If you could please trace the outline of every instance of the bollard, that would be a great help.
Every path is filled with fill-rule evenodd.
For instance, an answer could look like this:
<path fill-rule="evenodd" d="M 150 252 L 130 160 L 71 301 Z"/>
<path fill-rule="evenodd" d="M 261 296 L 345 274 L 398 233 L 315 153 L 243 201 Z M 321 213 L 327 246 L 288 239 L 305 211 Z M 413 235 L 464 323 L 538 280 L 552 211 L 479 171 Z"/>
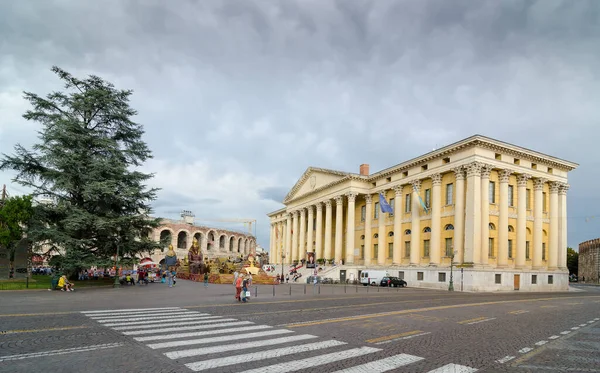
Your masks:
<path fill-rule="evenodd" d="M 304 294 L 306 294 L 306 284 L 304 284 Z"/>
<path fill-rule="evenodd" d="M 258 288 L 256 285 L 255 287 L 255 299 L 257 296 L 258 292 Z"/>
<path fill-rule="evenodd" d="M 292 290 L 291 289 L 291 285 L 289 285 L 289 294 L 291 297 Z"/>
<path fill-rule="evenodd" d="M 358 292 L 358 285 L 355 286 L 356 292 L 357 294 Z"/>
<path fill-rule="evenodd" d="M 29 288 L 28 284 L 29 286 L 29 277 L 26 277 L 26 286 L 27 290 Z"/>
<path fill-rule="evenodd" d="M 320 291 L 321 288 L 319 284 L 318 290 L 318 294 L 322 293 Z"/>
<path fill-rule="evenodd" d="M 275 285 L 273 285 L 273 290 L 272 288 L 273 292 L 273 297 L 275 297 Z"/>

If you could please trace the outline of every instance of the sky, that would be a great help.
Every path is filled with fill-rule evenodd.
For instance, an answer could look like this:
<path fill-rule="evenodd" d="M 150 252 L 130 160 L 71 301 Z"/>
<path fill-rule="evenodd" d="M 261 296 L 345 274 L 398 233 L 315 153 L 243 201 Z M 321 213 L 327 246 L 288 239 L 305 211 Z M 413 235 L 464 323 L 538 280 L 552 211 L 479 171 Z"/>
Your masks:
<path fill-rule="evenodd" d="M 600 158 L 596 153 L 600 136 L 600 1 L 464 1 L 268 0 L 187 1 L 123 1 L 31 0 L 0 2 L 0 153 L 11 154 L 17 142 L 29 148 L 38 141 L 39 124 L 21 118 L 27 107 L 22 91 L 44 94 L 62 87 L 50 69 L 54 64 L 81 78 L 93 73 L 115 84 L 118 88 L 135 90 L 130 103 L 139 113 L 135 120 L 145 126 L 144 138 L 155 155 L 143 168 L 156 174 L 150 185 L 162 189 L 153 205 L 156 216 L 178 219 L 181 210 L 189 210 L 202 219 L 257 219 L 258 244 L 269 247 L 269 220 L 266 214 L 280 208 L 285 195 L 309 165 L 358 173 L 360 163 L 369 163 L 372 173 L 478 133 L 581 164 L 569 175 L 568 210 L 568 245 L 575 247 L 582 241 L 600 237 Z M 14 173 L 0 173 L 0 184 L 6 183 L 12 196 L 29 192 L 12 181 Z M 226 227 L 244 230 L 242 223 Z M 223 223 L 205 221 L 218 228 Z"/>

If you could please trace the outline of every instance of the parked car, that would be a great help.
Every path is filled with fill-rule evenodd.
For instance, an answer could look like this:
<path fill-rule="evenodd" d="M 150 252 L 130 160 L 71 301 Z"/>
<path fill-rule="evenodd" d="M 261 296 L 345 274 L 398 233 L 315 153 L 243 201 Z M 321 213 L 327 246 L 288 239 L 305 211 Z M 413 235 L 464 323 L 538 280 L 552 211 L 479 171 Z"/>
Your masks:
<path fill-rule="evenodd" d="M 320 276 L 309 276 L 308 278 L 307 276 L 307 284 L 313 284 L 314 282 L 315 277 L 316 277 L 317 281 L 317 283 L 322 283 L 322 279 L 323 280 Z"/>
<path fill-rule="evenodd" d="M 380 283 L 380 286 L 399 287 L 405 287 L 407 286 L 407 282 L 397 277 L 383 277 Z"/>

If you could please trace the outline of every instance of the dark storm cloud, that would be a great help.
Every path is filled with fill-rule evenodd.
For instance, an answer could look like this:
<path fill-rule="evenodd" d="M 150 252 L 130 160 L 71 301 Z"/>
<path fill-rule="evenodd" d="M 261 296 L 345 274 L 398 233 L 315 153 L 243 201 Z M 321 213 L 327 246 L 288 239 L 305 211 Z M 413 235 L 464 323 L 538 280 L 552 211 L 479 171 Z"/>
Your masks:
<path fill-rule="evenodd" d="M 316 166 L 357 172 L 359 163 L 370 163 L 374 172 L 473 134 L 479 133 L 581 163 L 581 169 L 572 173 L 569 212 L 570 245 L 597 235 L 597 230 L 577 217 L 600 213 L 600 202 L 587 203 L 580 196 L 595 195 L 593 186 L 599 182 L 598 162 L 586 154 L 600 134 L 597 125 L 599 119 L 600 13 L 599 1 L 341 1 L 161 1 L 36 1 L 0 2 L 0 151 L 10 149 L 17 141 L 29 146 L 35 139 L 35 124 L 24 124 L 20 116 L 26 108 L 21 90 L 43 93 L 60 87 L 48 70 L 54 63 L 78 75 L 93 73 L 114 82 L 118 87 L 135 89 L 132 104 L 140 113 L 136 120 L 146 125 L 146 139 L 157 157 L 146 166 L 157 175 L 153 183 L 163 188 L 155 205 L 157 213 L 177 216 L 181 208 L 221 217 L 253 217 L 264 221 L 266 212 L 281 208 L 279 202 L 307 167 Z M 267 245 L 268 224 L 261 224 L 258 242 Z M 0 182 L 7 182 L 12 175 L 0 175 Z"/>

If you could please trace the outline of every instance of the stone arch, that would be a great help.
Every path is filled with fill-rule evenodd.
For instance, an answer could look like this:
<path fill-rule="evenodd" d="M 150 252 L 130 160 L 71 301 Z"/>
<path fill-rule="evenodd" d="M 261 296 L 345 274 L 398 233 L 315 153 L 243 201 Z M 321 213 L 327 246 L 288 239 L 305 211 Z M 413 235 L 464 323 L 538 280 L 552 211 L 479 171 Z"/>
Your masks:
<path fill-rule="evenodd" d="M 215 244 L 216 235 L 216 231 L 212 230 L 209 230 L 207 233 L 206 238 L 207 236 L 207 250 L 214 250 L 216 249 Z"/>
<path fill-rule="evenodd" d="M 233 252 L 234 252 L 234 236 L 231 236 L 229 239 L 229 244 L 228 251 Z"/>
<path fill-rule="evenodd" d="M 170 229 L 166 228 L 165 228 L 160 231 L 159 238 L 159 240 L 162 246 L 168 246 L 172 244 L 172 239 L 173 233 Z"/>
<path fill-rule="evenodd" d="M 444 230 L 448 231 L 450 230 L 454 230 L 454 226 L 451 224 L 447 224 L 444 229 Z"/>
<path fill-rule="evenodd" d="M 411 235 L 411 230 L 410 229 L 406 229 L 404 232 L 405 235 Z"/>
<path fill-rule="evenodd" d="M 489 226 L 489 230 L 496 230 L 496 227 L 493 223 L 489 223 L 488 228 Z"/>
<path fill-rule="evenodd" d="M 182 230 L 178 232 L 177 237 L 177 246 L 175 246 L 179 249 L 186 249 L 188 246 L 188 237 L 189 233 L 185 230 Z"/>
<path fill-rule="evenodd" d="M 237 241 L 238 241 L 237 248 L 237 252 L 239 253 L 243 253 L 242 248 L 242 239 L 240 236 Z"/>
<path fill-rule="evenodd" d="M 249 241 L 247 237 L 244 241 L 244 254 L 247 255 L 249 254 Z"/>
<path fill-rule="evenodd" d="M 226 236 L 225 234 L 221 234 L 219 238 L 219 242 L 218 244 L 219 250 L 226 251 Z"/>
<path fill-rule="evenodd" d="M 508 232 L 514 232 L 514 227 L 511 225 L 509 225 L 508 228 Z"/>
<path fill-rule="evenodd" d="M 204 237 L 203 233 L 199 231 L 195 231 L 197 232 L 194 232 L 193 238 L 197 240 L 198 244 L 200 247 L 201 248 L 203 247 L 203 243 Z"/>
<path fill-rule="evenodd" d="M 430 227 L 426 227 L 423 229 L 423 233 L 431 233 L 431 229 Z"/>

